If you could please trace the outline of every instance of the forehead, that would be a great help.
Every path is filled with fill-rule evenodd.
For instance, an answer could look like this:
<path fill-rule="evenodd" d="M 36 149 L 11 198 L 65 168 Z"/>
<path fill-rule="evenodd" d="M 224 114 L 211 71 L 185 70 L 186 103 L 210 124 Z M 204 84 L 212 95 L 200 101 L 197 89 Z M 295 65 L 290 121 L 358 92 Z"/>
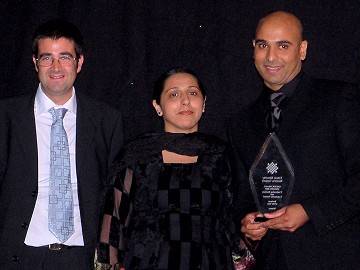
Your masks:
<path fill-rule="evenodd" d="M 265 20 L 261 23 L 260 23 L 257 29 L 255 39 L 259 39 L 264 40 L 271 42 L 284 41 L 297 42 L 301 42 L 301 35 L 300 30 L 297 24 L 292 20 L 284 18 L 282 19 L 276 19 L 271 19 Z"/>
<path fill-rule="evenodd" d="M 187 73 L 176 73 L 167 78 L 164 85 L 164 89 L 173 88 L 173 87 L 192 86 L 198 86 L 198 82 L 196 78 L 192 75 Z"/>
<path fill-rule="evenodd" d="M 47 38 L 43 38 L 39 39 L 38 44 L 38 52 L 39 54 L 44 53 L 61 53 L 66 52 L 71 53 L 75 53 L 75 42 L 71 40 L 63 37 L 58 39 Z"/>

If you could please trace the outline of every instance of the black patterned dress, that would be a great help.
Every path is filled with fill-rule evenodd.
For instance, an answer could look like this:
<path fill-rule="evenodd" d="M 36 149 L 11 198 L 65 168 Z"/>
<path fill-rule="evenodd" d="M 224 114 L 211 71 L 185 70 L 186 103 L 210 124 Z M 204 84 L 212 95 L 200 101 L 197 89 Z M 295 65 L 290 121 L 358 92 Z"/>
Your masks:
<path fill-rule="evenodd" d="M 181 270 L 200 269 L 206 270 L 233 269 L 230 244 L 231 207 L 230 174 L 225 146 L 220 140 L 200 133 L 182 134 L 161 133 L 147 135 L 132 142 L 127 146 L 115 168 L 115 190 L 108 197 L 101 236 L 100 261 L 106 262 L 116 249 L 118 260 L 124 265 L 126 270 L 145 269 Z M 162 149 L 184 155 L 198 156 L 197 163 L 164 163 L 161 154 Z"/>

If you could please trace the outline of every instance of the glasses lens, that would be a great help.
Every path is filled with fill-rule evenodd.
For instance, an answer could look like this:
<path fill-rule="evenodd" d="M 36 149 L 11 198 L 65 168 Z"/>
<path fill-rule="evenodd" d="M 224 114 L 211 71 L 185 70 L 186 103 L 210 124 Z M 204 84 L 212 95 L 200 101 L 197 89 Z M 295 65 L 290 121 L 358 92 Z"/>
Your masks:
<path fill-rule="evenodd" d="M 72 56 L 68 55 L 62 55 L 64 56 L 60 56 L 58 60 L 59 61 L 61 65 L 63 65 L 67 66 L 72 65 L 72 64 L 74 60 L 74 58 Z"/>
<path fill-rule="evenodd" d="M 51 66 L 53 62 L 53 58 L 50 56 L 41 56 L 38 60 L 38 64 L 41 66 Z"/>
<path fill-rule="evenodd" d="M 47 67 L 52 65 L 55 59 L 56 60 L 62 65 L 65 66 L 71 66 L 74 62 L 77 59 L 70 55 L 63 55 L 56 59 L 51 56 L 42 56 L 38 59 L 37 59 L 39 67 L 40 66 Z"/>

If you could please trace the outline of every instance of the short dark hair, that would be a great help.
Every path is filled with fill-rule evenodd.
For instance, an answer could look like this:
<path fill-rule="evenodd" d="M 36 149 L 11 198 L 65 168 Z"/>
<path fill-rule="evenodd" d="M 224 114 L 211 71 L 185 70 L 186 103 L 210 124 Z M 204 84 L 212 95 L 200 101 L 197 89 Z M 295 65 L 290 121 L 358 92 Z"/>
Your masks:
<path fill-rule="evenodd" d="M 84 50 L 84 44 L 82 35 L 78 28 L 73 24 L 69 22 L 62 19 L 53 19 L 42 24 L 38 27 L 34 33 L 33 38 L 32 51 L 33 55 L 38 56 L 38 43 L 40 39 L 46 38 L 50 38 L 56 40 L 61 38 L 65 38 L 71 40 L 75 43 L 75 49 L 77 58 L 78 57 L 83 54 Z"/>
<path fill-rule="evenodd" d="M 182 73 L 189 74 L 193 76 L 196 79 L 199 86 L 200 91 L 204 97 L 206 96 L 206 92 L 205 88 L 203 84 L 196 73 L 193 71 L 187 68 L 181 67 L 175 67 L 177 68 L 172 68 L 161 75 L 156 81 L 154 87 L 152 98 L 154 100 L 156 100 L 157 104 L 160 104 L 160 98 L 163 91 L 164 85 L 166 80 L 170 77 L 175 74 Z"/>

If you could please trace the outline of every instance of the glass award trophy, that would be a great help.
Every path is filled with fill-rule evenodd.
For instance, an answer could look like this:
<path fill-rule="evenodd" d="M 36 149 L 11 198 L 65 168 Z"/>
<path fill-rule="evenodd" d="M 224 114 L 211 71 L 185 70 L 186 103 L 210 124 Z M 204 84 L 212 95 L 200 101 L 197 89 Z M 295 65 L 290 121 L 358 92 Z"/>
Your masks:
<path fill-rule="evenodd" d="M 268 213 L 281 208 L 287 204 L 289 200 L 293 187 L 295 179 L 294 171 L 292 166 L 278 138 L 274 132 L 272 132 L 267 137 L 250 169 L 249 178 L 251 189 L 259 212 L 264 213 Z M 254 221 L 263 221 L 261 218 Z"/>

